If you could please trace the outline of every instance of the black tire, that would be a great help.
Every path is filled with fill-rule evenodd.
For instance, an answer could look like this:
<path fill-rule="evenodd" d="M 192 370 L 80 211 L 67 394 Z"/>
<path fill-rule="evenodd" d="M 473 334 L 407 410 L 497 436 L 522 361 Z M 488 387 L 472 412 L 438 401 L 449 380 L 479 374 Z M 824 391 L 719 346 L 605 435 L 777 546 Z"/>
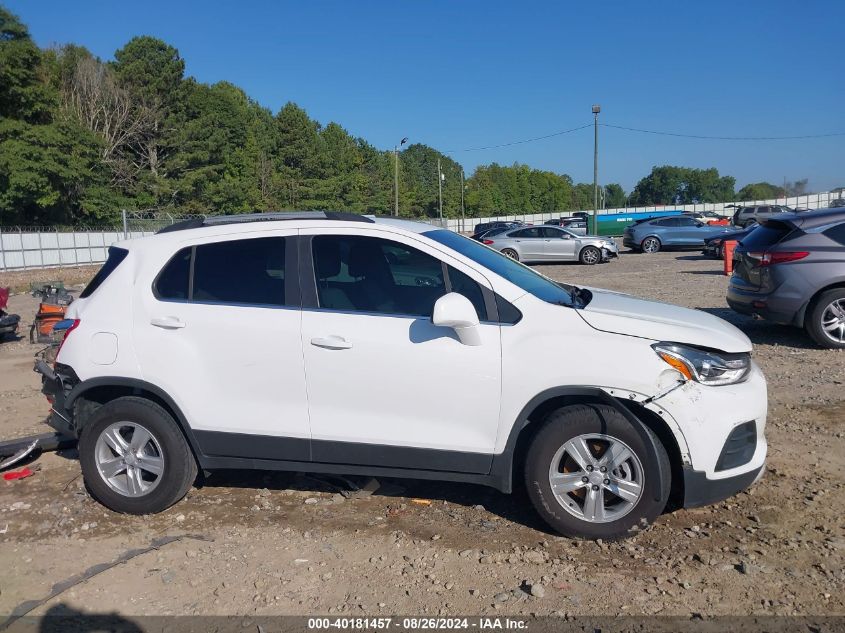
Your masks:
<path fill-rule="evenodd" d="M 579 260 L 581 264 L 588 265 L 594 265 L 600 262 L 602 258 L 601 255 L 601 251 L 597 248 L 593 246 L 587 246 L 582 249 L 579 255 Z"/>
<path fill-rule="evenodd" d="M 650 254 L 656 253 L 661 250 L 662 246 L 660 239 L 655 236 L 649 236 L 642 241 L 641 246 L 641 250 L 643 253 Z"/>
<path fill-rule="evenodd" d="M 161 512 L 182 499 L 197 477 L 197 463 L 178 425 L 162 407 L 152 401 L 138 397 L 121 397 L 98 408 L 83 429 L 78 443 L 79 456 L 84 480 L 92 496 L 106 507 L 116 512 L 140 515 Z M 163 467 L 159 482 L 148 493 L 137 496 L 127 496 L 112 488 L 98 469 L 97 443 L 102 433 L 112 425 L 123 422 L 140 426 L 147 430 L 160 448 Z"/>
<path fill-rule="evenodd" d="M 611 406 L 597 404 L 579 405 L 561 407 L 549 414 L 531 441 L 526 454 L 525 469 L 525 481 L 531 501 L 542 518 L 556 531 L 565 536 L 577 538 L 613 540 L 628 537 L 644 529 L 660 515 L 666 506 L 671 486 L 671 468 L 667 453 L 660 441 L 646 426 L 642 427 L 656 448 L 656 455 L 649 449 L 642 435 L 625 416 Z M 580 435 L 600 434 L 628 446 L 642 466 L 641 495 L 626 513 L 617 519 L 604 522 L 593 522 L 577 516 L 567 509 L 553 492 L 550 481 L 550 470 L 558 452 L 567 442 Z M 566 496 L 567 504 L 577 510 L 578 498 Z M 622 500 L 610 495 L 608 504 L 618 503 Z M 658 487 L 660 491 L 659 499 L 655 499 Z"/>
<path fill-rule="evenodd" d="M 812 302 L 805 320 L 805 329 L 810 337 L 820 346 L 829 349 L 845 349 L 845 341 L 837 341 L 827 335 L 823 327 L 823 322 L 827 312 L 828 320 L 834 315 L 829 310 L 836 301 L 841 305 L 845 305 L 845 288 L 833 288 L 822 293 Z"/>
<path fill-rule="evenodd" d="M 518 253 L 514 250 L 509 248 L 504 248 L 501 252 L 508 257 L 515 260 L 515 261 L 519 261 L 519 257 Z"/>

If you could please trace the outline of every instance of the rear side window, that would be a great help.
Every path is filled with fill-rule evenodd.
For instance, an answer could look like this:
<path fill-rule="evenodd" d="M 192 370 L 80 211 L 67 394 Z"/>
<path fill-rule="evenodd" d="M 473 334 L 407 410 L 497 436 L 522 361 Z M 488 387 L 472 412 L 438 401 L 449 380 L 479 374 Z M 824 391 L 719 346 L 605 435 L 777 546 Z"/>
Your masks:
<path fill-rule="evenodd" d="M 99 287 L 123 261 L 128 254 L 127 250 L 116 247 L 109 247 L 107 260 L 94 277 L 80 294 L 80 298 L 87 298 L 96 291 Z"/>
<path fill-rule="evenodd" d="M 178 252 L 162 270 L 154 284 L 155 294 L 160 299 L 169 300 L 226 304 L 277 306 L 285 306 L 285 237 L 272 237 L 221 242 L 186 248 Z"/>
<path fill-rule="evenodd" d="M 845 246 L 845 222 L 839 224 L 825 230 L 823 234 L 834 241 L 844 246 Z"/>
<path fill-rule="evenodd" d="M 285 305 L 284 281 L 285 239 L 280 237 L 228 241 L 197 246 L 194 253 L 193 278 L 191 301 L 279 306 Z"/>

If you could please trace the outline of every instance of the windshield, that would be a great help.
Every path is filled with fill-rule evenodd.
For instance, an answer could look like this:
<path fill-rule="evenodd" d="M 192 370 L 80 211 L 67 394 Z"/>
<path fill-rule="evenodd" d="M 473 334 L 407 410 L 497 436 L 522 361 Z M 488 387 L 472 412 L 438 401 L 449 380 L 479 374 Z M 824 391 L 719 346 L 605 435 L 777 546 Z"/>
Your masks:
<path fill-rule="evenodd" d="M 524 265 L 511 259 L 504 255 L 475 241 L 448 230 L 439 229 L 426 232 L 423 235 L 456 251 L 511 282 L 532 295 L 544 301 L 555 304 L 572 306 L 576 304 L 577 291 L 575 287 L 555 282 Z"/>

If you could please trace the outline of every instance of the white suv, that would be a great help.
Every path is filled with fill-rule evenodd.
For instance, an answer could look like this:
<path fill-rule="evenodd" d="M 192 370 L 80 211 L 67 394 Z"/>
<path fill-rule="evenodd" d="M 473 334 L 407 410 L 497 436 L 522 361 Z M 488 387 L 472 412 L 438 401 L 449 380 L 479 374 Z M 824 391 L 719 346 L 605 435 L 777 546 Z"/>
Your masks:
<path fill-rule="evenodd" d="M 646 526 L 668 507 L 704 505 L 742 490 L 761 476 L 765 459 L 766 383 L 750 356 L 751 342 L 738 329 L 709 314 L 615 293 L 557 283 L 469 238 L 424 224 L 337 212 L 219 217 L 179 224 L 155 236 L 121 243 L 110 249 L 108 261 L 68 311 L 73 321 L 53 368 L 39 362 L 45 392 L 53 403 L 52 426 L 78 436 L 82 470 L 91 494 L 114 511 L 142 514 L 161 511 L 183 498 L 200 469 L 247 468 L 375 475 L 474 482 L 509 492 L 522 481 L 539 514 L 561 534 L 590 538 L 620 538 Z"/>

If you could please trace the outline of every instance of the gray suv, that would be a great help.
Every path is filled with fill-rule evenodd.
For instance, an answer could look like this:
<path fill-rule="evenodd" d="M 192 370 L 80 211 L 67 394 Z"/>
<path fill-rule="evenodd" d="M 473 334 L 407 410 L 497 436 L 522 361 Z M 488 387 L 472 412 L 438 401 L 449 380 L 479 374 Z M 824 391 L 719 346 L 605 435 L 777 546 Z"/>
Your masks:
<path fill-rule="evenodd" d="M 845 209 L 829 209 L 799 214 L 786 214 L 775 219 L 763 220 L 758 227 L 742 239 L 734 252 L 734 269 L 727 295 L 727 302 L 733 310 L 779 323 L 803 327 L 815 342 L 826 348 L 845 348 Z"/>
<path fill-rule="evenodd" d="M 774 217 L 780 214 L 794 212 L 789 207 L 781 205 L 756 205 L 754 206 L 747 206 L 739 207 L 734 213 L 732 222 L 735 226 L 746 227 L 756 223 L 760 223 L 762 220 Z"/>

